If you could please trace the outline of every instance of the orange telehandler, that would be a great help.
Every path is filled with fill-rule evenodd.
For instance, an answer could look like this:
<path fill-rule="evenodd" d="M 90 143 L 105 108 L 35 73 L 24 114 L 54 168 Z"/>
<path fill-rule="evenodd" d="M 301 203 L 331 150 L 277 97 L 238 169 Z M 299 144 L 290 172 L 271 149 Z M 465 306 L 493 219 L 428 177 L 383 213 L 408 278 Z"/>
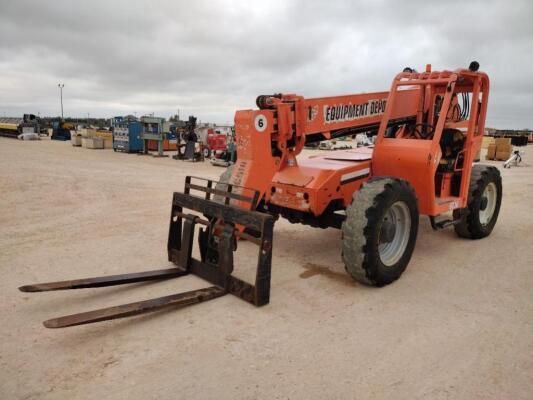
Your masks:
<path fill-rule="evenodd" d="M 105 286 L 176 277 L 192 273 L 211 283 L 208 288 L 49 320 L 43 324 L 51 329 L 129 316 L 165 308 L 193 304 L 231 293 L 259 307 L 269 302 L 274 221 L 279 215 L 293 222 L 324 228 L 331 227 L 342 229 L 342 256 L 347 272 L 356 280 L 368 285 L 383 286 L 399 278 L 409 262 L 415 245 L 420 214 L 429 216 L 434 230 L 453 226 L 459 236 L 474 239 L 482 238 L 490 234 L 497 220 L 502 196 L 501 176 L 496 168 L 472 163 L 481 146 L 489 93 L 489 79 L 473 61 L 468 69 L 434 72 L 429 64 L 422 74 L 408 68 L 394 78 L 390 91 L 310 99 L 291 94 L 258 96 L 258 110 L 236 111 L 235 120 L 237 162 L 223 173 L 219 182 L 187 176 L 184 193 L 176 192 L 173 196 L 167 251 L 174 268 L 147 272 L 23 286 L 20 290 L 29 292 Z M 374 147 L 340 151 L 303 160 L 297 158 L 305 144 L 374 130 L 377 135 Z M 237 249 L 238 239 L 248 240 L 259 246 L 255 283 L 251 284 L 233 275 L 233 254 Z M 193 257 L 192 247 L 197 236 L 200 258 Z M 196 225 L 202 226 L 195 235 Z"/>

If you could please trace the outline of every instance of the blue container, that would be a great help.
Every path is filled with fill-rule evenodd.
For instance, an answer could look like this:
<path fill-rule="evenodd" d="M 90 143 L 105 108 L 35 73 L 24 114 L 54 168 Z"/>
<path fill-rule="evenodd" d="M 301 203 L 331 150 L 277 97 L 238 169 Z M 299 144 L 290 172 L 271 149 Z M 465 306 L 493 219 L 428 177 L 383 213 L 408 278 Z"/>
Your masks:
<path fill-rule="evenodd" d="M 113 147 L 115 151 L 121 151 L 129 153 L 136 152 L 143 152 L 143 142 L 141 138 L 142 126 L 140 122 L 136 121 L 115 121 L 113 132 Z"/>

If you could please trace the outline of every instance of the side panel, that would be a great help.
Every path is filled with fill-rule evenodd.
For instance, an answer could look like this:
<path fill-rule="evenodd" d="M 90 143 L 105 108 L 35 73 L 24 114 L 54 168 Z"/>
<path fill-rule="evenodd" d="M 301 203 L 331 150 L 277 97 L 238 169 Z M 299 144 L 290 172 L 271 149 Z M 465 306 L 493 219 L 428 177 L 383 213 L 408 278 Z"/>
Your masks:
<path fill-rule="evenodd" d="M 143 142 L 141 138 L 142 128 L 141 124 L 139 122 L 129 123 L 129 150 L 132 151 L 142 151 L 143 149 Z"/>
<path fill-rule="evenodd" d="M 419 203 L 419 210 L 421 214 L 431 215 L 434 201 L 435 187 L 434 178 L 440 156 L 440 149 L 434 149 L 432 152 L 432 141 L 411 139 L 390 139 L 384 138 L 380 144 L 374 148 L 372 167 L 374 176 L 392 176 L 401 178 L 411 183 L 415 190 Z"/>
<path fill-rule="evenodd" d="M 277 190 L 267 197 L 271 203 L 283 207 L 310 213 L 316 216 L 320 216 L 331 202 L 341 200 L 344 207 L 351 203 L 354 190 L 358 190 L 361 184 L 368 179 L 371 169 L 370 161 L 351 162 L 347 161 L 329 160 L 319 157 L 311 159 L 302 160 L 298 166 L 286 167 L 275 174 L 272 184 Z"/>
<path fill-rule="evenodd" d="M 115 126 L 113 133 L 113 148 L 117 150 L 124 151 L 129 151 L 129 139 L 128 128 L 123 126 Z"/>
<path fill-rule="evenodd" d="M 235 131 L 238 159 L 233 169 L 232 175 L 229 183 L 253 189 L 258 191 L 261 198 L 269 188 L 276 169 L 276 162 L 279 163 L 279 159 L 272 156 L 271 150 L 272 132 L 274 125 L 273 111 L 269 110 L 242 110 L 235 113 Z"/>

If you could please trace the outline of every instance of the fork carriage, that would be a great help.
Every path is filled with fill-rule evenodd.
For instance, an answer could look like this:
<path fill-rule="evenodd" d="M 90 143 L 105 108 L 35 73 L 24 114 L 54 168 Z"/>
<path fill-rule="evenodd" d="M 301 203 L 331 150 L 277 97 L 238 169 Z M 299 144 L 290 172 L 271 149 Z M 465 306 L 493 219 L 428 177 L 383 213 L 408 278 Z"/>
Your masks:
<path fill-rule="evenodd" d="M 199 303 L 229 294 L 232 294 L 256 306 L 268 305 L 270 293 L 271 268 L 274 218 L 270 215 L 255 211 L 258 201 L 258 193 L 254 190 L 230 184 L 220 184 L 212 180 L 187 176 L 183 193 L 175 192 L 173 196 L 167 248 L 169 261 L 175 265 L 171 268 L 135 273 L 28 285 L 18 288 L 24 292 L 38 292 L 111 286 L 141 282 L 176 278 L 190 274 L 196 275 L 213 285 L 205 288 L 117 306 L 55 318 L 45 321 L 44 325 L 49 328 L 60 328 L 132 316 L 172 307 L 181 307 Z M 255 280 L 253 284 L 233 276 L 234 262 L 233 254 L 237 249 L 237 239 L 250 241 L 259 247 Z M 195 258 L 192 253 L 196 226 L 201 225 L 198 234 L 200 259 Z M 190 192 L 204 193 L 202 198 Z"/>

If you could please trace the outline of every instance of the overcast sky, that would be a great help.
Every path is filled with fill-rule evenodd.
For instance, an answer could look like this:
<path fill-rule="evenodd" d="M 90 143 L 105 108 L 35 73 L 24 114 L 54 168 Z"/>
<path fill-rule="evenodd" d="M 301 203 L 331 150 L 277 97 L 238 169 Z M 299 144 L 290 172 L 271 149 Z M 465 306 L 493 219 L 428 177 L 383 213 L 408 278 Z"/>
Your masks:
<path fill-rule="evenodd" d="M 283 92 L 311 97 L 388 90 L 393 76 L 409 65 L 422 71 L 428 62 L 436 69 L 451 69 L 468 66 L 470 61 L 477 60 L 492 79 L 487 125 L 499 128 L 533 128 L 533 1 L 368 1 L 244 1 L 95 1 L 44 1 L 0 0 L 0 116 L 18 116 L 26 112 L 56 116 L 60 114 L 58 82 L 64 83 L 64 103 L 65 117 L 106 116 L 152 113 L 166 117 L 180 109 L 182 118 L 194 113 L 203 122 L 232 123 L 235 110 L 254 108 L 256 95 Z"/>

